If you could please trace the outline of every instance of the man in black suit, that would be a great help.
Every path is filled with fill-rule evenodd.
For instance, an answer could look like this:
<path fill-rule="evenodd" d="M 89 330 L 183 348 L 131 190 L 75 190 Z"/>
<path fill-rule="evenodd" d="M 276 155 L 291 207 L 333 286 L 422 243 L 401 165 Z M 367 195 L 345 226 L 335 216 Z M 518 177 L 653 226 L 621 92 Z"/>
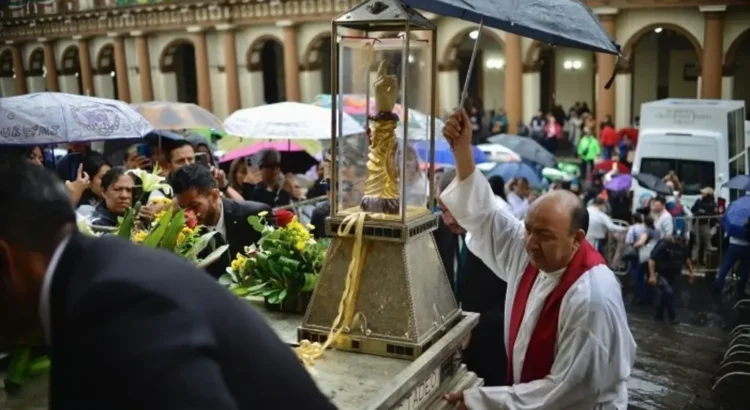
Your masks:
<path fill-rule="evenodd" d="M 318 389 L 289 347 L 283 344 L 260 316 L 247 304 L 183 260 L 167 253 L 136 245 L 114 236 L 99 238 L 87 237 L 77 232 L 75 213 L 62 183 L 50 172 L 25 161 L 0 164 L 0 289 L 0 338 L 24 336 L 41 325 L 51 349 L 50 406 L 51 410 L 175 410 L 198 409 L 225 410 L 254 409 L 335 409 Z"/>
<path fill-rule="evenodd" d="M 452 286 L 457 290 L 458 300 L 463 310 L 480 313 L 480 323 L 473 329 L 468 347 L 463 351 L 463 358 L 468 368 L 484 380 L 486 386 L 502 386 L 507 384 L 506 377 L 507 359 L 503 332 L 504 326 L 504 308 L 507 283 L 502 280 L 465 246 L 465 231 L 455 220 L 449 210 L 443 205 L 439 195 L 449 185 L 456 175 L 454 168 L 445 171 L 438 182 L 438 206 L 441 212 L 442 218 L 434 236 L 442 260 Z"/>
<path fill-rule="evenodd" d="M 245 247 L 254 244 L 261 238 L 261 234 L 254 229 L 248 222 L 248 217 L 264 211 L 269 213 L 272 209 L 267 205 L 256 202 L 227 199 L 222 197 L 216 181 L 210 170 L 199 164 L 190 164 L 179 168 L 171 173 L 169 183 L 172 187 L 178 204 L 181 208 L 194 211 L 199 223 L 207 228 L 219 232 L 214 236 L 215 242 L 213 248 L 221 246 L 225 243 L 229 245 L 229 252 L 224 254 L 206 269 L 213 276 L 217 278 L 224 274 L 232 259 L 237 253 L 243 253 Z M 209 253 L 213 249 L 206 249 Z"/>

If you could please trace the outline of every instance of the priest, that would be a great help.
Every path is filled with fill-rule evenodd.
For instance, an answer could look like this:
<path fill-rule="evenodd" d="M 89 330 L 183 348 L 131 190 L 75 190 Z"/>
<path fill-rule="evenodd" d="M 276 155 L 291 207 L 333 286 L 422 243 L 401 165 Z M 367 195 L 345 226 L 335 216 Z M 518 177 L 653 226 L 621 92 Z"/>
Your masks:
<path fill-rule="evenodd" d="M 508 284 L 505 306 L 505 346 L 508 358 L 508 386 L 474 388 L 446 395 L 445 399 L 469 410 L 496 409 L 509 410 L 626 409 L 628 402 L 627 381 L 635 358 L 636 346 L 629 329 L 619 284 L 602 257 L 585 239 L 589 216 L 581 200 L 568 191 L 556 190 L 539 197 L 531 206 L 525 221 L 518 220 L 509 211 L 497 206 L 489 183 L 475 167 L 471 144 L 471 123 L 465 112 L 459 111 L 451 116 L 443 131 L 454 152 L 457 176 L 440 197 L 460 225 L 468 231 L 467 247 Z"/>

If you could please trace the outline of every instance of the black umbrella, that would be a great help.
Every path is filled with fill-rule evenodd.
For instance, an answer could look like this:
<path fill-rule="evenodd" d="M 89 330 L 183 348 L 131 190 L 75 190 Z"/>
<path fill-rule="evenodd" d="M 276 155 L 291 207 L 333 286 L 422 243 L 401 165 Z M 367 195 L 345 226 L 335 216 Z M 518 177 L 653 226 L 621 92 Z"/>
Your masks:
<path fill-rule="evenodd" d="M 517 153 L 522 159 L 539 164 L 545 167 L 556 167 L 557 163 L 555 156 L 534 140 L 531 138 L 505 134 L 501 134 L 487 138 L 489 142 L 498 144 L 510 149 Z"/>
<path fill-rule="evenodd" d="M 662 195 L 673 195 L 673 189 L 671 188 L 660 178 L 651 174 L 639 173 L 632 176 L 639 182 L 639 184 L 643 187 L 650 190 Z"/>
<path fill-rule="evenodd" d="M 578 0 L 411 0 L 401 0 L 404 4 L 420 10 L 482 24 L 507 32 L 534 39 L 551 45 L 581 49 L 612 54 L 620 54 L 620 47 L 611 39 L 598 20 L 588 7 Z M 389 3 L 389 1 L 371 0 L 373 2 Z"/>

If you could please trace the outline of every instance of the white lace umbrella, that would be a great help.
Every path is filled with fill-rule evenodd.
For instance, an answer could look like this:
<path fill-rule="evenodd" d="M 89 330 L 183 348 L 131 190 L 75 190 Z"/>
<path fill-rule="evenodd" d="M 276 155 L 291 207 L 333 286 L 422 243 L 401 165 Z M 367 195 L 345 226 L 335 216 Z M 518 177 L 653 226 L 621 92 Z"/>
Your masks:
<path fill-rule="evenodd" d="M 4 98 L 0 98 L 0 145 L 40 145 L 70 143 L 79 143 L 105 140 L 142 138 L 153 130 L 151 124 L 127 104 L 116 100 L 53 92 L 42 92 Z"/>
<path fill-rule="evenodd" d="M 312 105 L 293 102 L 284 102 L 239 110 L 230 115 L 224 122 L 224 129 L 228 134 L 247 138 L 270 139 L 308 139 L 323 140 L 331 138 L 331 109 Z M 364 132 L 364 128 L 348 114 L 344 113 L 342 124 L 343 136 L 358 134 Z"/>

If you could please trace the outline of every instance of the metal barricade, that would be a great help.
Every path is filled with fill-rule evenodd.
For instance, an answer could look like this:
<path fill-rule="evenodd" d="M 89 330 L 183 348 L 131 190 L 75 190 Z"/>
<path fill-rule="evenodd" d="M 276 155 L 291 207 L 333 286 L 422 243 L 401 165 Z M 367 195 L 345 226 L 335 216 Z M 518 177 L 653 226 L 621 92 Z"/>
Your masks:
<path fill-rule="evenodd" d="M 725 241 L 723 229 L 721 229 L 721 215 L 713 216 L 689 216 L 673 218 L 673 222 L 676 232 L 680 230 L 687 240 L 689 256 L 692 262 L 696 274 L 700 274 L 704 275 L 709 274 L 715 275 L 721 266 L 725 249 Z"/>

